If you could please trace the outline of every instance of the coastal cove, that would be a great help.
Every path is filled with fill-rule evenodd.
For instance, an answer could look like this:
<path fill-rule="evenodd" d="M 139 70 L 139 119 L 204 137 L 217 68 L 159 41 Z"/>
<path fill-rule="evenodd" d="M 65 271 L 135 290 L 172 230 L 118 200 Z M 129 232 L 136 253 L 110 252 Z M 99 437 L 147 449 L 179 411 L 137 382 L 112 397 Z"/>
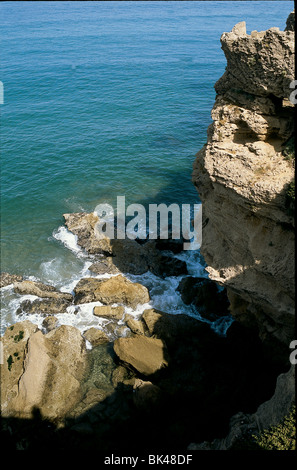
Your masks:
<path fill-rule="evenodd" d="M 291 416 L 295 408 L 294 372 L 288 347 L 294 336 L 294 165 L 294 107 L 288 98 L 294 62 L 294 23 L 293 2 L 123 2 L 15 2 L 3 2 L 4 56 L 3 66 L 4 102 L 1 106 L 2 159 L 1 226 L 1 412 L 3 419 L 0 438 L 7 450 L 95 450 L 105 454 L 104 464 L 128 464 L 136 467 L 142 453 L 184 456 L 195 450 L 262 450 L 261 434 Z M 157 204 L 177 209 L 167 236 L 155 233 Z M 178 219 L 188 232 L 197 231 L 192 250 L 183 230 L 176 230 Z M 124 201 L 126 205 L 116 219 L 112 208 Z M 295 449 L 295 442 L 290 433 L 284 449 Z"/>

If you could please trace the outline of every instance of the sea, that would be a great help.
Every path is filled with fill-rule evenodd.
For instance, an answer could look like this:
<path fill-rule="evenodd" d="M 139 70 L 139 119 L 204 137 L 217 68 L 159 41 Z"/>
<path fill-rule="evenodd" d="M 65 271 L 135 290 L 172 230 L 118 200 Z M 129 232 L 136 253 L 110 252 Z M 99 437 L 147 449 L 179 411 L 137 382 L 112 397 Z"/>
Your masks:
<path fill-rule="evenodd" d="M 65 292 L 71 292 L 80 277 L 96 276 L 88 270 L 93 261 L 78 245 L 76 237 L 65 228 L 63 214 L 75 212 L 92 212 L 100 204 L 116 205 L 117 196 L 124 196 L 127 204 L 196 204 L 200 203 L 198 193 L 191 181 L 192 168 L 195 156 L 205 143 L 215 97 L 214 85 L 224 72 L 227 63 L 219 41 L 222 33 L 230 31 L 237 22 L 245 21 L 248 33 L 277 26 L 283 31 L 289 14 L 294 8 L 294 1 L 11 1 L 0 2 L 1 59 L 0 116 L 1 142 L 1 270 L 53 285 Z M 125 310 L 138 317 L 145 308 L 152 306 L 173 314 L 187 313 L 205 321 L 192 307 L 184 305 L 176 289 L 181 279 L 178 275 L 163 280 L 149 273 L 140 277 L 127 275 L 130 279 L 141 282 L 150 289 L 152 302 L 133 311 Z M 1 289 L 1 335 L 7 326 L 28 317 L 16 314 L 21 301 L 36 297 L 16 295 L 11 285 Z M 60 324 L 71 324 L 83 331 L 92 326 L 100 328 L 105 324 L 92 314 L 93 303 L 57 315 Z M 177 256 L 187 262 L 189 275 L 207 277 L 204 261 L 198 250 L 183 251 Z M 224 334 L 231 320 L 224 316 L 211 325 L 220 334 Z M 28 318 L 42 328 L 43 318 L 36 314 Z"/>

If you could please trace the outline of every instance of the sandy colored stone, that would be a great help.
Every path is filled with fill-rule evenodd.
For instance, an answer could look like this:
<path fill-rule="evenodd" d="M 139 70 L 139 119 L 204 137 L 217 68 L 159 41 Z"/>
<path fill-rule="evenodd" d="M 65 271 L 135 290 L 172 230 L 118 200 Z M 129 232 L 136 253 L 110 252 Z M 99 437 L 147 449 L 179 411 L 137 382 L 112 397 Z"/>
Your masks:
<path fill-rule="evenodd" d="M 146 337 L 141 335 L 127 338 L 119 338 L 114 343 L 114 351 L 122 362 L 131 366 L 140 373 L 147 376 L 152 375 L 168 365 L 166 354 L 166 348 L 163 342 L 159 339 Z"/>
<path fill-rule="evenodd" d="M 118 275 L 105 280 L 90 278 L 85 278 L 79 281 L 74 290 L 75 292 L 75 303 L 81 303 L 99 301 L 104 304 L 108 305 L 117 304 L 121 304 L 135 308 L 139 304 L 143 304 L 149 302 L 150 298 L 147 288 L 139 283 L 134 283 L 130 281 L 122 275 Z"/>
<path fill-rule="evenodd" d="M 86 340 L 90 342 L 92 346 L 97 346 L 98 344 L 102 344 L 110 341 L 107 335 L 101 330 L 97 328 L 92 327 L 84 332 L 83 336 L 84 336 Z"/>
<path fill-rule="evenodd" d="M 290 91 L 289 84 L 294 78 L 294 32 L 290 30 L 280 31 L 276 28 L 248 35 L 244 30 L 244 24 L 239 24 L 231 32 L 222 34 L 221 42 L 227 61 L 227 70 L 215 86 L 217 94 L 211 115 L 214 122 L 209 126 L 207 144 L 197 153 L 193 174 L 193 180 L 203 205 L 203 226 L 201 251 L 207 264 L 207 270 L 211 279 L 227 289 L 232 314 L 248 326 L 258 326 L 262 340 L 272 336 L 287 344 L 293 339 L 295 315 L 295 297 L 294 264 L 295 250 L 294 219 L 288 205 L 287 190 L 294 177 L 294 164 L 283 155 L 294 130 L 294 109 L 282 106 L 283 100 L 288 99 Z"/>
<path fill-rule="evenodd" d="M 103 317 L 109 319 L 121 320 L 123 316 L 125 310 L 123 306 L 119 306 L 115 307 L 107 305 L 108 306 L 98 306 L 94 307 L 93 313 L 96 317 L 97 316 Z"/>
<path fill-rule="evenodd" d="M 136 320 L 132 315 L 126 314 L 124 319 L 126 324 L 134 334 L 138 334 L 141 335 L 145 334 L 145 330 L 143 322 L 139 320 Z"/>
<path fill-rule="evenodd" d="M 1 402 L 2 408 L 2 416 L 7 417 L 30 418 L 37 408 L 42 416 L 49 419 L 63 419 L 71 408 L 79 401 L 81 392 L 81 382 L 84 374 L 87 369 L 87 364 L 85 342 L 78 329 L 71 326 L 64 325 L 57 328 L 44 335 L 37 327 L 28 321 L 13 325 L 13 331 L 10 326 L 6 331 L 4 337 L 4 355 L 3 374 L 1 374 L 2 384 Z M 14 360 L 9 371 L 7 360 L 10 354 Z"/>
<path fill-rule="evenodd" d="M 18 275 L 10 274 L 6 272 L 1 272 L 0 277 L 0 288 L 13 284 L 15 282 L 19 282 L 23 280 L 22 276 Z"/>
<path fill-rule="evenodd" d="M 24 281 L 16 282 L 13 284 L 15 292 L 22 295 L 35 295 L 42 298 L 59 299 L 63 299 L 70 302 L 74 299 L 71 294 L 62 292 L 58 290 L 53 286 L 44 284 L 40 282 L 27 280 L 22 280 Z"/>

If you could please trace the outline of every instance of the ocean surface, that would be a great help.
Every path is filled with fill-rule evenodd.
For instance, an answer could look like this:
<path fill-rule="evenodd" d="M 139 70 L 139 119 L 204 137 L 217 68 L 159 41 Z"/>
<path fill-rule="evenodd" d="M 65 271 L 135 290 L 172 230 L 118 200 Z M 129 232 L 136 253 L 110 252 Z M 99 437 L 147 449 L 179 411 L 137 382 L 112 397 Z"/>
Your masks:
<path fill-rule="evenodd" d="M 78 279 L 91 274 L 88 270 L 91 261 L 77 246 L 75 237 L 63 227 L 63 213 L 93 211 L 100 202 L 115 206 L 117 196 L 126 196 L 126 204 L 139 203 L 146 205 L 156 203 L 199 204 L 198 195 L 191 182 L 192 166 L 197 152 L 206 141 L 206 130 L 211 121 L 210 113 L 215 99 L 214 84 L 223 73 L 226 63 L 219 37 L 240 21 L 246 21 L 248 32 L 277 26 L 284 30 L 287 17 L 294 7 L 294 1 L 98 1 L 53 2 L 0 2 L 1 45 L 1 76 L 4 92 L 3 102 L 0 106 L 1 140 L 1 271 L 19 274 L 51 284 L 70 292 Z M 156 280 L 150 273 L 141 278 L 152 289 L 153 305 L 173 313 L 181 313 L 185 308 L 175 290 L 180 279 Z M 14 295 L 11 286 L 2 289 L 2 330 L 9 324 L 24 318 L 15 315 L 16 308 L 24 298 Z M 80 314 L 61 314 L 61 322 L 77 325 L 83 329 L 95 323 L 89 306 L 82 306 Z M 188 261 L 190 274 L 205 276 L 203 262 L 198 251 L 181 253 L 180 257 Z M 40 323 L 40 319 L 31 315 L 30 320 Z"/>

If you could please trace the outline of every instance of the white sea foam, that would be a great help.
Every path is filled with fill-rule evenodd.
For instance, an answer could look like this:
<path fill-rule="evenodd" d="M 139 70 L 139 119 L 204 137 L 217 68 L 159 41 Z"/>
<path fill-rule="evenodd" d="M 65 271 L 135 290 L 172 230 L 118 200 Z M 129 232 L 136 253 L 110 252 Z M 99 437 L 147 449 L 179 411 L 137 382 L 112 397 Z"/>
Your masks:
<path fill-rule="evenodd" d="M 186 314 L 210 325 L 218 334 L 224 335 L 232 321 L 232 317 L 222 317 L 212 322 L 204 318 L 191 306 L 184 304 L 177 289 L 183 276 L 171 276 L 164 279 L 159 277 L 148 271 L 142 275 L 125 274 L 125 276 L 133 282 L 138 282 L 147 287 L 150 293 L 151 301 L 134 309 L 126 306 L 124 315 L 129 314 L 139 319 L 145 309 L 154 308 L 172 314 Z M 40 264 L 40 279 L 31 275 L 30 280 L 41 281 L 55 286 L 63 292 L 73 293 L 75 287 L 79 280 L 85 277 L 91 277 L 105 279 L 115 276 L 117 274 L 96 274 L 88 270 L 90 265 L 94 262 L 94 258 L 83 251 L 77 243 L 77 237 L 62 226 L 53 233 L 53 237 L 64 245 L 66 249 L 75 255 L 74 259 L 56 257 Z M 94 307 L 102 304 L 98 301 L 85 304 L 75 305 L 68 307 L 66 312 L 55 314 L 59 325 L 72 325 L 79 329 L 82 334 L 89 328 L 93 327 L 104 330 L 109 336 L 110 334 L 106 328 L 110 320 L 98 317 L 93 314 Z M 2 305 L 2 312 L 1 335 L 5 330 L 7 326 L 19 321 L 29 320 L 43 330 L 44 315 L 36 314 L 15 314 L 22 301 L 27 299 L 32 301 L 39 297 L 26 295 L 21 296 L 14 293 L 12 284 L 1 289 Z M 188 250 L 173 256 L 187 263 L 188 275 L 199 277 L 208 277 L 203 261 L 198 250 Z M 119 327 L 124 325 L 123 319 L 118 321 Z M 127 334 L 123 330 L 122 335 Z"/>
<path fill-rule="evenodd" d="M 88 256 L 77 243 L 77 236 L 70 232 L 66 227 L 62 226 L 60 226 L 57 230 L 53 232 L 53 237 L 57 240 L 61 241 L 65 246 L 67 248 L 77 255 L 79 257 L 86 257 Z"/>

